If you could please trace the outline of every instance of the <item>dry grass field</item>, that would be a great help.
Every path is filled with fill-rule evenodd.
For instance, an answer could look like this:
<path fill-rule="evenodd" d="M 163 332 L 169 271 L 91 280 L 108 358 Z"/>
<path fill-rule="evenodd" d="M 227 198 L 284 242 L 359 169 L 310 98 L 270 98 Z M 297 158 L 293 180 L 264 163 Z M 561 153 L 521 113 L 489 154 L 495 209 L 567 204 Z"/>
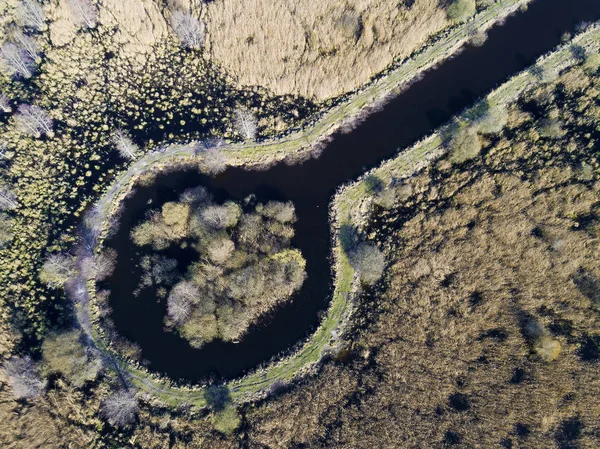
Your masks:
<path fill-rule="evenodd" d="M 322 100 L 353 90 L 387 67 L 394 59 L 407 56 L 424 44 L 429 37 L 449 24 L 443 2 L 436 0 L 422 0 L 393 2 L 377 0 L 324 1 L 296 0 L 248 0 L 219 0 L 208 4 L 207 20 L 211 54 L 213 59 L 244 84 L 264 86 L 279 94 L 291 93 Z"/>
<path fill-rule="evenodd" d="M 158 46 L 174 35 L 169 24 L 173 11 L 188 11 L 206 24 L 205 57 L 220 67 L 241 86 L 262 86 L 275 95 L 300 95 L 315 101 L 330 99 L 358 88 L 397 59 L 406 57 L 418 50 L 435 34 L 449 26 L 452 22 L 448 17 L 448 2 L 441 0 L 405 0 L 394 2 L 375 0 L 320 1 L 298 0 L 219 0 L 208 2 L 193 0 L 171 0 L 166 2 L 155 0 L 105 0 L 98 3 L 98 29 L 112 31 L 104 36 L 106 43 L 119 49 L 119 55 L 135 67 L 143 66 L 152 56 Z M 48 23 L 47 32 L 50 46 L 44 49 L 53 54 L 53 48 L 76 45 L 80 32 L 66 0 L 58 0 L 43 4 Z M 18 0 L 0 0 L 0 26 L 14 18 Z M 478 0 L 477 7 L 484 8 L 492 0 Z"/>

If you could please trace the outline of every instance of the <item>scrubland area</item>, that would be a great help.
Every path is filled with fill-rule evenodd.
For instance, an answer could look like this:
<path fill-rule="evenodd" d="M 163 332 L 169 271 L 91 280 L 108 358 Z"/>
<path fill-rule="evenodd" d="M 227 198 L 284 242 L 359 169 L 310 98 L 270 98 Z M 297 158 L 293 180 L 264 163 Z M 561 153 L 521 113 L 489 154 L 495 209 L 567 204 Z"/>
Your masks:
<path fill-rule="evenodd" d="M 349 347 L 350 356 L 324 369 L 313 382 L 256 412 L 257 442 L 273 447 L 302 443 L 321 447 L 505 447 L 591 448 L 598 446 L 596 397 L 600 388 L 598 369 L 600 334 L 598 307 L 599 165 L 597 150 L 599 125 L 598 54 L 592 54 L 580 65 L 528 92 L 508 108 L 473 114 L 470 128 L 462 128 L 472 137 L 448 139 L 449 154 L 411 177 L 396 181 L 393 186 L 372 192 L 374 204 L 367 226 L 360 232 L 385 251 L 388 264 L 384 283 L 360 301 L 361 314 Z M 285 409 L 301 425 L 285 425 L 275 418 Z"/>

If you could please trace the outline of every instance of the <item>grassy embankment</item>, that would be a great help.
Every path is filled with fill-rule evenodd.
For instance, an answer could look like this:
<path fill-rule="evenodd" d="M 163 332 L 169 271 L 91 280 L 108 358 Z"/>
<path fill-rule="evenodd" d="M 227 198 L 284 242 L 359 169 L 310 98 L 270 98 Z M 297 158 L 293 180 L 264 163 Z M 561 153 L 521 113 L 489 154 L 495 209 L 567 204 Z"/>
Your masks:
<path fill-rule="evenodd" d="M 326 113 L 315 125 L 306 130 L 291 135 L 282 140 L 267 141 L 254 144 L 232 144 L 221 148 L 229 165 L 258 165 L 277 162 L 291 155 L 308 151 L 341 127 L 358 119 L 364 111 L 376 106 L 391 96 L 396 95 L 420 74 L 455 53 L 471 38 L 473 29 L 485 30 L 530 1 L 528 0 L 506 0 L 490 7 L 473 18 L 469 23 L 458 26 L 389 73 L 370 84 L 347 100 Z M 354 272 L 340 248 L 336 246 L 336 288 L 332 302 L 325 318 L 315 334 L 292 356 L 229 384 L 232 399 L 242 401 L 260 396 L 276 379 L 286 382 L 308 371 L 320 360 L 323 349 L 332 343 L 332 333 L 350 313 L 346 295 L 351 291 Z M 201 157 L 196 156 L 192 145 L 175 145 L 162 152 L 152 152 L 135 162 L 116 179 L 97 204 L 98 215 L 94 218 L 94 226 L 99 226 L 105 236 L 108 225 L 124 197 L 128 195 L 140 176 L 153 172 L 159 172 L 175 165 L 193 165 L 201 162 Z M 158 399 L 171 404 L 185 402 L 199 406 L 206 405 L 203 388 L 188 389 L 171 386 L 169 381 L 150 374 L 140 367 L 118 360 L 119 366 L 130 374 L 133 381 L 141 390 L 151 391 Z M 360 184 L 344 191 L 335 199 L 334 212 L 336 226 L 344 223 L 338 217 L 349 217 L 365 188 Z M 439 144 L 410 150 L 406 157 L 408 161 L 424 161 L 432 151 L 439 148 Z M 101 349 L 110 350 L 104 344 L 100 330 L 92 326 L 92 335 Z M 93 295 L 94 285 L 90 281 L 89 288 Z"/>

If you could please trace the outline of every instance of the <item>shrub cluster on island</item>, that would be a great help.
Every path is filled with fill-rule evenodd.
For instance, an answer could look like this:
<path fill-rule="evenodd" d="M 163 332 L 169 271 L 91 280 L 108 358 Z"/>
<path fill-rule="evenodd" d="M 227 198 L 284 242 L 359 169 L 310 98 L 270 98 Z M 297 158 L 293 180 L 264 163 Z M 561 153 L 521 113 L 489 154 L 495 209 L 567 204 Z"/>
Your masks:
<path fill-rule="evenodd" d="M 183 276 L 170 276 L 171 287 L 167 300 L 165 326 L 188 340 L 191 346 L 198 348 L 211 340 L 239 341 L 253 324 L 277 306 L 287 301 L 301 286 L 306 276 L 304 259 L 299 251 L 290 247 L 290 241 L 294 234 L 293 225 L 296 218 L 293 204 L 273 201 L 263 204 L 243 206 L 230 200 L 219 205 L 202 186 L 184 192 L 178 201 L 164 203 L 160 210 L 151 211 L 146 220 L 133 229 L 131 236 L 135 244 L 142 247 L 149 246 L 155 259 L 160 256 L 160 252 L 175 244 L 193 248 L 198 254 L 197 260 L 190 265 Z"/>

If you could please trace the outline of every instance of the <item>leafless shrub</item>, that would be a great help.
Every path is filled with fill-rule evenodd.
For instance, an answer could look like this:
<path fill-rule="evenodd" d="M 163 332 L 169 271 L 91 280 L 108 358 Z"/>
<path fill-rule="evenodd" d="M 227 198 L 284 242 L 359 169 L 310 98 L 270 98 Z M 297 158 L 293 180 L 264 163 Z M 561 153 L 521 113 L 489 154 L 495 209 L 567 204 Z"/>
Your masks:
<path fill-rule="evenodd" d="M 43 393 L 46 386 L 46 381 L 41 378 L 35 363 L 28 355 L 23 357 L 13 357 L 5 363 L 4 370 L 7 376 L 13 391 L 14 396 L 18 399 L 37 397 Z"/>
<path fill-rule="evenodd" d="M 184 191 L 180 198 L 181 201 L 185 203 L 199 205 L 208 203 L 212 201 L 212 197 L 206 188 L 202 186 L 197 187 L 188 189 Z"/>
<path fill-rule="evenodd" d="M 98 309 L 98 315 L 103 318 L 108 316 L 112 313 L 112 309 L 109 302 L 110 292 L 109 290 L 100 290 L 96 292 L 96 302 Z"/>
<path fill-rule="evenodd" d="M 295 209 L 293 204 L 291 201 L 285 202 L 287 203 L 281 202 L 271 201 L 265 204 L 261 204 L 257 206 L 257 212 L 264 216 L 268 218 L 273 219 L 282 223 L 291 223 L 296 221 Z"/>
<path fill-rule="evenodd" d="M 97 24 L 98 14 L 98 9 L 95 3 L 90 0 L 67 0 L 67 2 L 71 11 L 73 22 L 80 27 L 95 28 Z"/>
<path fill-rule="evenodd" d="M 18 129 L 24 134 L 34 136 L 39 136 L 50 133 L 52 131 L 53 121 L 47 112 L 35 105 L 27 105 L 23 104 L 19 105 L 15 119 Z"/>
<path fill-rule="evenodd" d="M 476 157 L 480 154 L 482 147 L 481 141 L 474 128 L 466 128 L 457 132 L 452 138 L 449 143 L 450 153 L 449 159 L 454 163 L 462 163 L 468 160 L 474 159 Z"/>
<path fill-rule="evenodd" d="M 6 95 L 2 94 L 0 94 L 0 111 L 4 112 L 5 113 L 10 113 L 12 110 L 9 99 Z"/>
<path fill-rule="evenodd" d="M 139 148 L 125 132 L 119 129 L 113 134 L 112 139 L 111 139 L 117 150 L 120 156 L 126 159 L 131 160 L 136 158 L 139 152 Z"/>
<path fill-rule="evenodd" d="M 385 257 L 381 251 L 376 246 L 366 243 L 362 243 L 354 250 L 350 254 L 349 258 L 352 265 L 356 271 L 361 281 L 367 285 L 371 285 L 378 281 L 382 276 L 385 265 Z"/>
<path fill-rule="evenodd" d="M 157 285 L 162 284 L 170 284 L 174 281 L 177 267 L 177 260 L 158 255 L 154 255 L 152 256 L 144 256 L 142 259 L 140 264 L 145 273 L 142 276 L 141 282 L 143 286 Z"/>
<path fill-rule="evenodd" d="M 477 131 L 482 134 L 496 134 L 502 131 L 502 130 L 506 125 L 508 121 L 508 110 L 506 106 L 500 104 L 493 107 L 482 117 L 476 121 L 475 126 L 477 127 Z"/>
<path fill-rule="evenodd" d="M 0 54 L 3 64 L 10 75 L 16 78 L 30 78 L 33 74 L 35 67 L 35 60 L 30 55 L 26 49 L 14 42 L 6 42 L 0 49 Z"/>
<path fill-rule="evenodd" d="M 19 206 L 17 202 L 16 195 L 6 186 L 0 185 L 0 210 L 10 210 L 14 209 Z"/>
<path fill-rule="evenodd" d="M 225 145 L 225 141 L 221 138 L 217 137 L 212 137 L 204 140 L 205 141 L 200 142 L 196 145 L 196 149 L 195 153 L 198 154 L 206 151 L 210 149 L 219 148 L 223 147 Z"/>
<path fill-rule="evenodd" d="M 216 148 L 211 148 L 204 152 L 203 164 L 206 172 L 211 175 L 215 175 L 221 173 L 226 170 L 227 164 L 227 160 L 225 156 L 220 149 Z"/>
<path fill-rule="evenodd" d="M 487 40 L 488 36 L 486 32 L 482 30 L 479 30 L 472 34 L 470 39 L 469 42 L 472 46 L 478 47 L 482 47 L 485 43 Z"/>
<path fill-rule="evenodd" d="M 49 256 L 43 265 L 40 274 L 40 280 L 52 288 L 58 288 L 63 286 L 74 274 L 74 262 L 72 257 L 65 254 L 59 253 Z"/>
<path fill-rule="evenodd" d="M 106 248 L 102 253 L 85 258 L 82 263 L 82 270 L 85 277 L 89 279 L 93 278 L 96 280 L 102 280 L 111 275 L 115 268 L 117 255 L 116 251 L 110 248 Z"/>
<path fill-rule="evenodd" d="M 110 424 L 114 426 L 123 427 L 133 423 L 137 414 L 138 406 L 138 402 L 135 396 L 131 392 L 125 391 L 118 391 L 109 396 L 103 403 L 101 409 L 101 413 Z"/>
<path fill-rule="evenodd" d="M 46 24 L 43 10 L 39 2 L 35 0 L 20 0 L 16 10 L 17 16 L 22 24 L 28 27 L 39 31 L 45 28 Z"/>
<path fill-rule="evenodd" d="M 222 206 L 216 205 L 212 205 L 207 207 L 201 212 L 202 220 L 213 228 L 220 229 L 230 228 L 236 225 L 241 215 L 241 209 L 234 203 L 226 203 Z"/>
<path fill-rule="evenodd" d="M 234 124 L 236 132 L 242 137 L 246 140 L 255 140 L 257 131 L 257 121 L 255 116 L 248 109 L 242 108 L 237 108 L 234 113 Z"/>
<path fill-rule="evenodd" d="M 183 46 L 187 48 L 197 49 L 201 48 L 204 43 L 205 35 L 205 27 L 203 23 L 189 13 L 187 13 L 180 11 L 176 11 L 172 14 L 171 21 L 171 25 L 175 33 Z"/>

